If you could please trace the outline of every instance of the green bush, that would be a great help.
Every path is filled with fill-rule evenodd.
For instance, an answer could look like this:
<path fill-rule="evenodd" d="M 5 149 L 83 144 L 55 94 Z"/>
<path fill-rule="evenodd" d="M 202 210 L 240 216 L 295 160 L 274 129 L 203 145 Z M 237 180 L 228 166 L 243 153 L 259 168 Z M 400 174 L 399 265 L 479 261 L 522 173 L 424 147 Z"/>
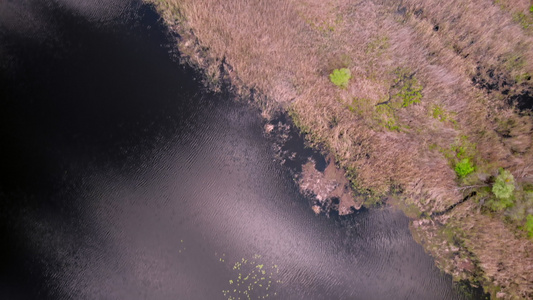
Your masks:
<path fill-rule="evenodd" d="M 528 234 L 529 237 L 533 237 L 533 215 L 528 215 L 526 219 L 526 223 L 525 228 L 528 233 Z"/>
<path fill-rule="evenodd" d="M 335 69 L 329 76 L 330 79 L 332 83 L 333 83 L 339 87 L 343 88 L 347 88 L 349 80 L 350 78 L 351 80 L 351 73 L 349 69 L 345 68 L 340 68 L 342 69 Z"/>
<path fill-rule="evenodd" d="M 510 199 L 513 194 L 515 188 L 515 184 L 513 175 L 508 171 L 501 168 L 498 176 L 497 176 L 492 188 L 492 191 L 497 198 L 501 200 L 505 200 Z"/>
<path fill-rule="evenodd" d="M 502 211 L 508 208 L 513 206 L 515 203 L 514 191 L 515 189 L 515 184 L 513 175 L 508 171 L 501 168 L 500 167 L 499 174 L 496 178 L 494 183 L 492 187 L 492 193 L 494 194 L 495 198 L 489 200 L 487 205 L 491 210 L 496 211 Z"/>
<path fill-rule="evenodd" d="M 459 178 L 463 178 L 474 171 L 474 167 L 470 159 L 468 158 L 464 158 L 455 165 L 455 171 L 456 173 Z"/>

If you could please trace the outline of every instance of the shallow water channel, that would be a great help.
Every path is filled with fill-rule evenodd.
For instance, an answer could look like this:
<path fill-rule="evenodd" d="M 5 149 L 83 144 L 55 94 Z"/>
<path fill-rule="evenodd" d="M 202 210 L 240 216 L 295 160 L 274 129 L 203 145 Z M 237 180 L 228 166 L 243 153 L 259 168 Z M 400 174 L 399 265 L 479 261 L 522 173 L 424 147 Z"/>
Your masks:
<path fill-rule="evenodd" d="M 267 298 L 282 299 L 470 299 L 475 296 L 470 289 L 460 289 L 434 266 L 434 262 L 410 236 L 407 217 L 392 209 L 362 210 L 350 216 L 316 216 L 310 208 L 310 200 L 298 192 L 289 167 L 276 158 L 272 140 L 264 135 L 262 118 L 257 110 L 226 95 L 211 93 L 203 89 L 194 70 L 178 64 L 171 40 L 151 7 L 123 1 L 64 1 L 8 1 L 0 3 L 1 105 L 1 156 L 0 216 L 1 244 L 0 299 L 249 299 Z"/>

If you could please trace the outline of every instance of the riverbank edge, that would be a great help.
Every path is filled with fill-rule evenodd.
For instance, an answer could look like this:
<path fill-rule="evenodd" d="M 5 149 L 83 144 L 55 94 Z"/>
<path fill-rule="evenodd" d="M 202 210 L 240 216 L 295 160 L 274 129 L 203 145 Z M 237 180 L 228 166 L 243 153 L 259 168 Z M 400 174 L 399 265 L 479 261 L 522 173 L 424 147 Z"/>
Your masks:
<path fill-rule="evenodd" d="M 410 228 L 414 238 L 434 257 L 439 268 L 449 274 L 457 281 L 468 281 L 475 286 L 480 285 L 489 293 L 497 298 L 507 297 L 512 298 L 512 294 L 499 296 L 500 286 L 485 276 L 479 261 L 474 252 L 467 246 L 473 241 L 467 241 L 468 237 L 461 234 L 461 225 L 446 223 L 450 216 L 430 216 L 419 213 L 405 198 L 400 191 L 396 193 L 385 195 L 387 203 L 401 210 L 411 219 Z M 268 121 L 277 113 L 281 112 L 286 113 L 291 117 L 293 123 L 305 134 L 309 131 L 298 124 L 298 112 L 290 109 L 290 103 L 281 103 L 274 101 L 254 88 L 246 85 L 233 71 L 233 67 L 227 63 L 224 57 L 212 57 L 208 45 L 202 45 L 192 29 L 186 24 L 186 16 L 181 15 L 181 11 L 173 10 L 172 6 L 165 7 L 164 1 L 151 1 L 147 2 L 154 4 L 166 24 L 176 39 L 176 43 L 180 54 L 179 59 L 181 63 L 186 63 L 204 74 L 203 82 L 206 87 L 214 91 L 224 91 L 235 95 L 239 98 L 247 100 L 251 104 L 259 106 L 262 112 L 262 116 Z M 321 151 L 328 152 L 321 146 L 316 137 L 307 136 L 311 144 Z M 346 177 L 350 178 L 350 170 L 345 170 Z M 384 203 L 382 194 L 380 201 Z"/>

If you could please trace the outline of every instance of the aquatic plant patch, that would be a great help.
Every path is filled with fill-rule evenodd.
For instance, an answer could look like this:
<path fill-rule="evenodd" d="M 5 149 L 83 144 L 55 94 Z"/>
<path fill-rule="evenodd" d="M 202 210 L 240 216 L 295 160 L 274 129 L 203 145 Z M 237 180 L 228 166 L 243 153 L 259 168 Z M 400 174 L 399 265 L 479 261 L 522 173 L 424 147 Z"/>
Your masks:
<path fill-rule="evenodd" d="M 277 296 L 277 292 L 273 292 L 271 289 L 274 284 L 282 283 L 282 281 L 278 279 L 279 270 L 278 265 L 266 262 L 261 255 L 255 254 L 249 259 L 243 258 L 239 261 L 237 261 L 230 267 L 233 274 L 232 278 L 228 280 L 228 288 L 222 291 L 223 295 L 229 300 L 248 299 L 265 299 L 270 297 Z M 223 258 L 220 262 L 226 262 Z"/>

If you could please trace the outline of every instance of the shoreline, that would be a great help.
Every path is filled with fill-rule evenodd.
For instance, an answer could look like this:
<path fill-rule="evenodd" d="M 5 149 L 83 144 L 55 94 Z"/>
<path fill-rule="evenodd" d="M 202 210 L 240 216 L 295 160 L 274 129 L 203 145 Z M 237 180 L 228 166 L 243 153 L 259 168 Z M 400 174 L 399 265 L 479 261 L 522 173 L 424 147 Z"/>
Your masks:
<path fill-rule="evenodd" d="M 533 59 L 526 45 L 513 51 L 497 48 L 493 56 L 479 52 L 492 41 L 472 45 L 453 43 L 462 32 L 446 20 L 440 11 L 413 0 L 396 12 L 389 6 L 363 2 L 353 7 L 327 1 L 324 15 L 314 15 L 314 1 L 287 3 L 283 12 L 248 1 L 238 11 L 209 2 L 178 4 L 170 0 L 152 0 L 168 27 L 179 36 L 177 45 L 183 61 L 204 72 L 206 86 L 213 90 L 220 90 L 223 84 L 229 84 L 233 93 L 259 106 L 266 120 L 271 120 L 277 111 L 286 111 L 311 145 L 328 153 L 330 161 L 346 174 L 344 178 L 368 207 L 385 202 L 399 208 L 412 219 L 411 230 L 416 239 L 435 259 L 438 266 L 458 280 L 466 280 L 480 285 L 495 298 L 533 298 L 533 243 L 524 229 L 526 217 L 533 214 L 532 182 L 533 170 L 527 168 L 533 161 L 531 141 L 533 119 L 505 103 L 528 94 L 532 85 L 526 74 L 533 69 Z M 513 204 L 501 210 L 495 209 L 500 200 L 490 188 L 501 173 L 498 168 L 509 170 L 513 177 Z M 370 24 L 355 24 L 376 31 L 353 37 L 365 41 L 363 47 L 338 51 L 330 46 L 354 43 L 347 35 L 354 26 L 347 17 L 375 16 Z M 231 32 L 230 16 L 248 21 L 245 9 L 254 9 L 247 13 L 276 14 L 264 25 L 250 24 L 257 27 L 253 32 Z M 504 10 L 483 1 L 477 1 L 491 16 L 500 18 L 508 26 L 490 36 L 501 36 L 519 30 Z M 335 87 L 328 79 L 329 72 L 343 67 L 351 71 L 351 78 L 346 88 Z M 508 36 L 502 44 L 513 46 L 533 39 L 526 31 L 516 39 Z M 205 19 L 204 11 L 222 9 L 220 18 Z M 467 10 L 463 13 L 452 11 L 463 22 L 469 22 L 471 12 Z M 481 41 L 487 33 L 473 31 L 470 36 Z M 261 52 L 258 45 L 276 50 L 283 49 L 281 53 Z M 246 49 L 235 49 L 222 40 L 230 41 Z M 321 188 L 328 190 L 347 185 L 343 183 Z M 288 33 L 271 32 L 277 25 Z M 328 59 L 325 63 L 316 57 L 325 54 Z M 516 80 L 512 87 L 506 82 L 514 76 Z M 467 175 L 457 172 L 464 164 Z M 278 62 L 273 60 L 273 54 L 280 55 Z M 517 216 L 508 224 L 508 215 Z M 311 182 L 301 182 L 312 190 Z M 501 61 L 490 61 L 497 54 Z M 475 196 L 463 201 L 474 190 Z M 281 27 L 280 19 L 289 22 Z M 313 193 L 324 199 L 319 190 Z M 334 192 L 331 197 L 343 198 Z M 218 23 L 225 19 L 230 25 Z M 283 65 L 289 59 L 293 65 Z M 311 178 L 319 175 L 308 172 Z"/>

